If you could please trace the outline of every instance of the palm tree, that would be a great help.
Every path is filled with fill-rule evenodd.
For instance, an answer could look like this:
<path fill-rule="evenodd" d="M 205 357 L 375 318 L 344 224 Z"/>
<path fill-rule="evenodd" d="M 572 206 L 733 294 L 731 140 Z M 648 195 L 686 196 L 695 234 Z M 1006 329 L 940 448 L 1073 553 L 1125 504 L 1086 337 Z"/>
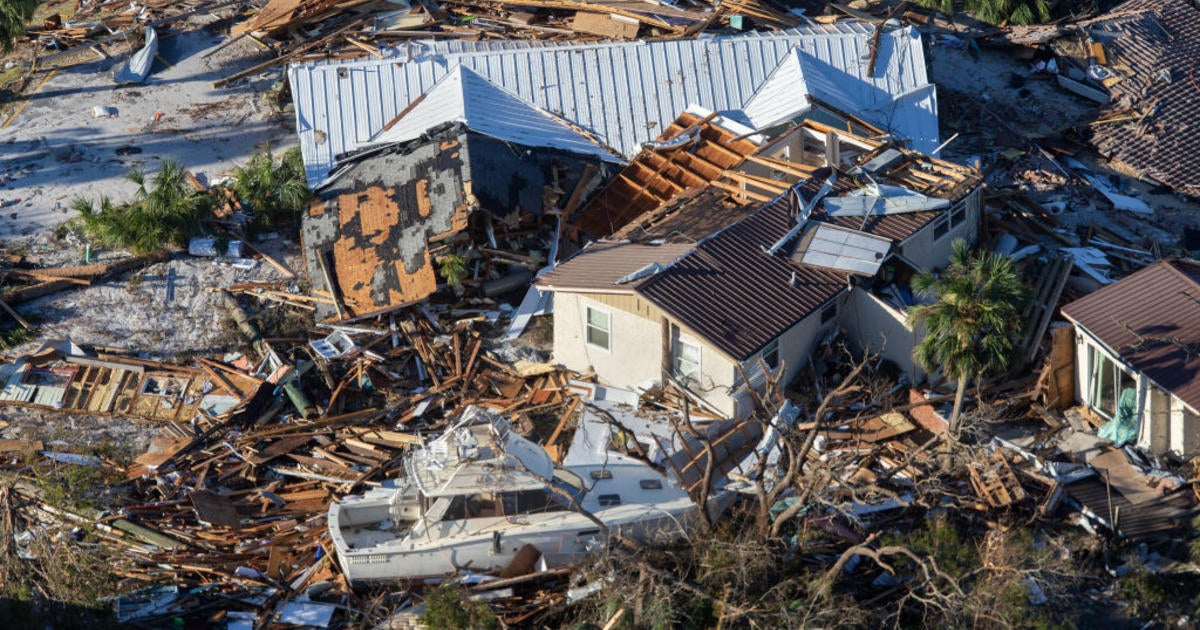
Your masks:
<path fill-rule="evenodd" d="M 908 316 L 909 325 L 926 324 L 927 335 L 913 350 L 914 359 L 930 372 L 940 367 L 944 375 L 957 379 L 957 389 L 950 424 L 951 435 L 957 434 L 964 393 L 969 380 L 1004 372 L 1012 366 L 1022 326 L 1020 311 L 1028 293 L 1011 258 L 991 253 L 973 256 L 967 243 L 960 239 L 953 242 L 953 252 L 948 266 L 940 275 L 926 270 L 913 278 L 912 286 L 917 295 L 935 301 L 910 309 Z"/>
<path fill-rule="evenodd" d="M 0 0 L 0 51 L 11 52 L 15 41 L 22 36 L 27 22 L 33 15 L 37 4 L 36 0 Z"/>
<path fill-rule="evenodd" d="M 208 216 L 211 198 L 196 191 L 187 181 L 185 168 L 170 160 L 162 162 L 162 168 L 152 179 L 152 188 L 147 186 L 147 178 L 141 169 L 132 169 L 125 177 L 139 186 L 132 202 L 118 206 L 114 205 L 109 198 L 102 198 L 97 207 L 84 198 L 74 199 L 73 208 L 80 213 L 81 228 L 94 242 L 102 246 L 127 248 L 137 254 L 152 253 L 170 245 L 185 245 L 188 239 L 202 231 L 202 221 Z"/>
<path fill-rule="evenodd" d="M 235 170 L 233 188 L 240 202 L 255 214 L 256 223 L 261 227 L 269 227 L 277 223 L 294 220 L 312 196 L 306 182 L 302 156 L 298 146 L 283 153 L 277 163 L 269 145 L 262 145 L 260 151 L 252 156 L 246 165 Z"/>

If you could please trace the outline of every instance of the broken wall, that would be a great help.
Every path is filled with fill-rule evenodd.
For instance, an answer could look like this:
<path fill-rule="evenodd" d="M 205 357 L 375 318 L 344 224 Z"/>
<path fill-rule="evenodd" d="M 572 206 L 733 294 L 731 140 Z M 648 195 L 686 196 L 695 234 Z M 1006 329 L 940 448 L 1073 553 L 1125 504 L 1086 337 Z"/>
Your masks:
<path fill-rule="evenodd" d="M 856 286 L 851 292 L 839 320 L 855 350 L 873 353 L 896 364 L 900 371 L 908 377 L 911 383 L 920 383 L 927 374 L 912 358 L 913 348 L 924 338 L 923 326 L 916 330 L 906 324 L 906 315 L 878 298 L 866 289 Z"/>
<path fill-rule="evenodd" d="M 502 219 L 519 217 L 516 209 L 538 214 L 576 184 L 589 162 L 606 174 L 604 163 L 565 152 L 524 147 L 471 132 L 457 124 L 432 132 L 423 139 L 363 154 L 355 161 L 349 161 L 329 186 L 321 190 L 301 222 L 308 275 L 317 291 L 330 291 L 345 307 L 341 314 L 334 304 L 318 303 L 317 318 L 352 317 L 389 310 L 427 298 L 437 290 L 439 278 L 428 244 L 468 229 L 471 212 L 480 207 Z"/>

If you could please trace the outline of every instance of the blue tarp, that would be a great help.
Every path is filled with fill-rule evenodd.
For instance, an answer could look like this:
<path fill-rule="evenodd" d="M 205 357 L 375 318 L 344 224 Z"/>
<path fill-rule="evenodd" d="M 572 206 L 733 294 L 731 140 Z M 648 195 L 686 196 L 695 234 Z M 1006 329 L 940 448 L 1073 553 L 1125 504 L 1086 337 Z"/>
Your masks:
<path fill-rule="evenodd" d="M 1101 426 L 1097 433 L 1099 437 L 1110 440 L 1119 448 L 1136 440 L 1138 428 L 1138 415 L 1136 407 L 1136 390 L 1130 386 L 1122 390 L 1118 403 L 1116 414 L 1113 419 Z"/>

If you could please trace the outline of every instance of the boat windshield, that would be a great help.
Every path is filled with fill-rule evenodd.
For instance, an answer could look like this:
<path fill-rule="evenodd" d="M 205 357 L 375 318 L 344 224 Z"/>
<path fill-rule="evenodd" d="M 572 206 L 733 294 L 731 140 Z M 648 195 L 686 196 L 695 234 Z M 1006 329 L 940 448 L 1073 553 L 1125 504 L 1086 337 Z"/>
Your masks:
<path fill-rule="evenodd" d="M 498 493 L 490 492 L 422 498 L 426 506 L 425 517 L 432 522 L 440 522 L 480 518 L 508 517 L 564 510 L 568 508 L 564 501 L 547 490 L 523 490 Z"/>
<path fill-rule="evenodd" d="M 554 475 L 553 483 L 554 487 L 569 494 L 573 499 L 577 503 L 581 502 L 588 489 L 582 479 L 576 474 L 570 471 L 563 469 L 556 469 Z"/>

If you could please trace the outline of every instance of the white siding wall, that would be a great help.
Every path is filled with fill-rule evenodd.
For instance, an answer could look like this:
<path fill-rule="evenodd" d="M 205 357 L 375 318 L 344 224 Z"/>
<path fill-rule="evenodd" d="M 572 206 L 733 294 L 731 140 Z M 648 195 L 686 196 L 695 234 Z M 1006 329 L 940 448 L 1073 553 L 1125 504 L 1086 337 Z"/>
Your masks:
<path fill-rule="evenodd" d="M 574 293 L 556 292 L 554 296 L 554 361 L 570 369 L 580 372 L 594 371 L 603 383 L 619 387 L 632 387 L 649 380 L 660 380 L 662 360 L 661 324 Z M 584 323 L 588 306 L 602 310 L 611 314 L 610 350 L 599 349 L 586 343 Z"/>
<path fill-rule="evenodd" d="M 1141 424 L 1139 428 L 1138 445 L 1156 453 L 1170 452 L 1178 456 L 1189 457 L 1200 452 L 1200 415 L 1174 395 L 1155 394 L 1163 391 L 1159 386 L 1098 343 L 1080 327 L 1076 325 L 1076 400 L 1089 405 L 1093 387 L 1092 376 L 1092 367 L 1089 361 L 1089 347 L 1094 352 L 1107 356 L 1136 379 L 1138 391 L 1138 404 L 1141 411 Z"/>

